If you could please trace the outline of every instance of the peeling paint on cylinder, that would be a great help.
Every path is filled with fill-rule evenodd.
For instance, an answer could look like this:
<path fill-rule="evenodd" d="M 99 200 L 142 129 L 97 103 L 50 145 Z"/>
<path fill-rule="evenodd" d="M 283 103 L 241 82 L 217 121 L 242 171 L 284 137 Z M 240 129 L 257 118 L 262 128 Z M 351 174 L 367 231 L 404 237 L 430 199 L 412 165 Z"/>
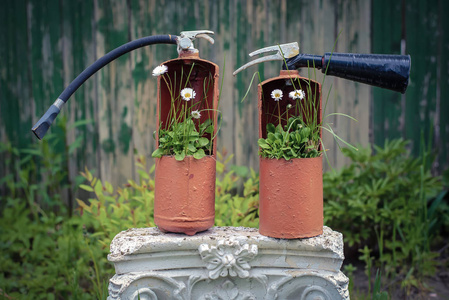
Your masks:
<path fill-rule="evenodd" d="M 322 169 L 322 157 L 315 158 L 301 158 L 288 160 L 282 159 L 278 160 L 274 159 L 260 158 L 260 200 L 259 215 L 260 219 L 259 230 L 261 234 L 270 237 L 290 239 L 312 237 L 322 234 L 323 228 L 323 192 Z"/>
<path fill-rule="evenodd" d="M 164 156 L 156 160 L 155 182 L 156 182 L 154 209 L 154 220 L 159 229 L 166 232 L 181 232 L 189 235 L 193 235 L 198 232 L 206 230 L 212 227 L 214 223 L 215 211 L 215 185 L 216 163 L 214 156 L 207 156 L 201 159 L 195 159 L 191 156 L 186 157 L 183 161 L 176 161 L 173 156 Z"/>

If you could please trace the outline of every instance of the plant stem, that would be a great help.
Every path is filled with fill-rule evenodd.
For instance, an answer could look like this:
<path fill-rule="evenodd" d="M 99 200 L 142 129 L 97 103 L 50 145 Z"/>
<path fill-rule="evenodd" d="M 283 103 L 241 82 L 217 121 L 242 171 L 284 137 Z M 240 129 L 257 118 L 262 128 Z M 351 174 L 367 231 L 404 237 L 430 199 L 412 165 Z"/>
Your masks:
<path fill-rule="evenodd" d="M 280 105 L 279 101 L 280 101 L 279 99 L 277 102 L 278 106 L 278 115 L 279 125 L 281 125 L 281 120 Z"/>

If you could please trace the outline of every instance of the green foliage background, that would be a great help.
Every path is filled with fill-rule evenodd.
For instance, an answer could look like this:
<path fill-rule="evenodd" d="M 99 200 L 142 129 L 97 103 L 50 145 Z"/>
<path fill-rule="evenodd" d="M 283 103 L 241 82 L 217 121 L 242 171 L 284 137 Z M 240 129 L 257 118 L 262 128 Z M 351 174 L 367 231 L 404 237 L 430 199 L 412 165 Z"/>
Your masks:
<path fill-rule="evenodd" d="M 1 154 L 8 159 L 3 163 L 11 172 L 0 179 L 1 188 L 0 249 L 0 297 L 8 299 L 106 299 L 108 279 L 114 275 L 113 267 L 107 260 L 110 242 L 117 233 L 128 228 L 153 226 L 154 166 L 148 166 L 145 156 L 136 157 L 139 177 L 137 181 L 129 180 L 123 187 L 116 187 L 95 177 L 94 173 L 86 169 L 77 180 L 84 183 L 78 186 L 91 195 L 85 199 L 77 199 L 78 206 L 72 214 L 60 200 L 58 193 L 70 188 L 70 184 L 65 184 L 67 170 L 63 168 L 65 157 L 51 150 L 52 138 L 34 148 L 20 151 L 2 143 Z M 353 162 L 339 171 L 324 173 L 324 206 L 325 224 L 343 233 L 347 249 L 352 249 L 364 264 L 367 275 L 372 278 L 372 268 L 381 268 L 384 279 L 396 279 L 406 292 L 422 288 L 422 279 L 435 273 L 439 254 L 433 250 L 443 242 L 449 223 L 449 207 L 443 186 L 444 178 L 433 177 L 430 173 L 431 152 L 425 152 L 417 159 L 410 156 L 402 139 L 387 142 L 383 148 L 375 147 L 374 152 L 370 149 L 360 147 L 359 151 L 344 149 L 343 153 Z M 258 226 L 258 174 L 245 167 L 229 165 L 232 155 L 220 153 L 217 157 L 216 206 L 216 226 Z M 39 167 L 48 175 L 46 184 L 36 184 Z M 346 270 L 350 278 L 354 269 L 350 264 Z M 373 286 L 379 294 L 380 284 L 379 278 Z M 51 164 L 58 160 L 62 164 Z"/>

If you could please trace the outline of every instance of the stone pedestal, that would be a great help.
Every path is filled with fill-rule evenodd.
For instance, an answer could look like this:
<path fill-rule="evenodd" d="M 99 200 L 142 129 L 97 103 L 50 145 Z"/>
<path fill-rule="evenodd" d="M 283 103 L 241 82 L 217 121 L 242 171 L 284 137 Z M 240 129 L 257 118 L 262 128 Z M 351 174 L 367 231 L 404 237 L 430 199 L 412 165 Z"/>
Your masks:
<path fill-rule="evenodd" d="M 191 236 L 162 233 L 156 228 L 131 229 L 118 234 L 111 243 L 111 252 L 107 259 L 115 264 L 116 275 L 110 280 L 108 299 L 189 299 L 268 299 L 291 299 L 324 300 L 349 299 L 348 286 L 348 279 L 340 270 L 343 260 L 343 242 L 341 234 L 325 227 L 322 235 L 313 238 L 290 240 L 269 238 L 261 235 L 253 228 L 231 227 L 215 227 L 207 231 Z"/>

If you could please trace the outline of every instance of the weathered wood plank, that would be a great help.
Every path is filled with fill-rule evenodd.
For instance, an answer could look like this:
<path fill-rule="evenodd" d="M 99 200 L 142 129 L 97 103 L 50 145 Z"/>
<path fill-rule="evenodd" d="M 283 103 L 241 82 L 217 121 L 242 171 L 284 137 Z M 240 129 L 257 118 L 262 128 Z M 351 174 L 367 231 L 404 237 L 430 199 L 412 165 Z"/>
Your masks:
<path fill-rule="evenodd" d="M 373 14 L 372 49 L 373 53 L 384 54 L 401 54 L 401 1 L 382 1 L 374 1 L 372 13 Z M 383 145 L 385 138 L 393 139 L 401 136 L 405 126 L 399 122 L 403 117 L 404 112 L 401 101 L 401 95 L 391 91 L 383 90 L 379 88 L 373 88 L 373 120 L 374 144 Z"/>
<path fill-rule="evenodd" d="M 132 136 L 130 128 L 130 116 L 129 112 L 131 97 L 131 76 L 129 55 L 123 55 L 99 71 L 98 97 L 99 109 L 99 137 L 101 145 L 100 166 L 103 179 L 117 184 L 133 177 L 133 168 L 134 164 Z M 105 1 L 97 0 L 95 4 L 95 21 L 97 25 L 96 32 L 97 54 L 98 58 L 117 47 L 129 41 L 129 24 L 127 3 L 123 1 Z"/>
<path fill-rule="evenodd" d="M 423 139 L 427 142 L 432 134 L 434 142 L 430 145 L 438 155 L 434 168 L 435 172 L 440 172 L 449 166 L 447 136 L 448 122 L 446 116 L 449 111 L 449 107 L 443 97 L 448 94 L 447 87 L 448 79 L 447 56 L 448 44 L 447 21 L 444 15 L 444 10 L 448 4 L 444 1 L 402 1 L 406 5 L 401 7 L 401 2 L 381 1 L 373 1 L 373 52 L 383 53 L 410 54 L 412 58 L 412 64 L 409 87 L 404 97 L 392 92 L 374 89 L 373 113 L 374 117 L 374 143 L 383 145 L 384 139 L 402 137 L 412 141 L 411 149 L 413 154 L 419 155 L 421 144 L 421 133 L 425 134 Z"/>
<path fill-rule="evenodd" d="M 95 53 L 96 55 L 92 22 L 94 15 L 94 7 L 93 2 L 78 0 L 76 1 L 61 1 L 60 6 L 62 14 L 61 26 L 62 30 L 60 44 L 62 49 L 63 61 L 63 77 L 64 85 L 58 88 L 60 92 L 69 85 L 73 79 L 77 76 L 88 66 L 96 60 Z M 74 94 L 68 102 L 63 113 L 68 116 L 68 120 L 69 124 L 73 124 L 77 121 L 84 120 L 91 120 L 90 124 L 75 127 L 69 126 L 67 133 L 66 139 L 68 147 L 76 143 L 80 145 L 70 154 L 72 158 L 69 165 L 69 174 L 72 181 L 87 164 L 98 171 L 100 162 L 99 158 L 98 137 L 95 120 L 95 108 L 97 100 L 95 91 L 96 75 L 83 84 Z"/>
<path fill-rule="evenodd" d="M 435 129 L 435 148 L 438 152 L 437 160 L 435 166 L 436 173 L 449 168 L 449 100 L 449 71 L 449 20 L 446 16 L 446 14 L 449 10 L 449 1 L 438 1 L 438 22 L 437 35 L 438 41 L 437 64 L 437 81 L 436 104 L 435 109 L 436 113 L 434 125 Z"/>
<path fill-rule="evenodd" d="M 407 93 L 407 99 L 405 115 L 407 125 L 405 129 L 405 137 L 412 140 L 414 144 L 412 149 L 415 154 L 419 154 L 421 132 L 428 134 L 430 126 L 434 125 L 430 118 L 430 110 L 434 110 L 435 104 L 436 80 L 436 55 L 437 49 L 436 45 L 437 41 L 436 33 L 437 21 L 437 13 L 438 7 L 434 5 L 437 1 L 415 1 L 407 2 L 406 11 L 406 15 L 407 41 L 406 40 L 407 49 L 413 57 L 413 68 L 410 79 L 411 83 Z"/>
<path fill-rule="evenodd" d="M 223 69 L 225 56 L 226 62 L 220 108 L 223 122 L 218 141 L 218 149 L 224 148 L 235 154 L 234 163 L 258 168 L 257 143 L 257 77 L 246 100 L 241 102 L 254 72 L 259 71 L 262 80 L 278 75 L 280 64 L 276 62 L 260 65 L 233 77 L 231 72 L 252 59 L 247 55 L 253 50 L 278 43 L 298 41 L 302 52 L 320 54 L 330 51 L 341 30 L 336 51 L 368 53 L 401 53 L 401 1 L 358 1 L 342 0 L 304 1 L 234 0 L 212 1 L 176 1 L 136 0 L 96 1 L 21 0 L 3 4 L 0 14 L 0 56 L 4 60 L 0 66 L 0 141 L 12 141 L 17 145 L 27 145 L 32 138 L 29 129 L 74 77 L 98 58 L 114 48 L 132 39 L 155 34 L 179 34 L 181 30 L 208 29 L 215 31 L 216 44 L 212 45 L 200 40 L 194 44 L 200 49 L 200 57 L 214 61 Z M 339 112 L 348 114 L 359 120 L 357 124 L 342 117 L 328 119 L 340 136 L 352 143 L 366 144 L 370 141 L 382 144 L 385 138 L 405 137 L 413 139 L 416 153 L 422 128 L 428 134 L 430 126 L 434 125 L 435 145 L 440 148 L 439 169 L 449 161 L 449 121 L 446 117 L 449 104 L 444 100 L 448 94 L 448 22 L 443 14 L 448 5 L 445 1 L 414 1 L 406 1 L 406 46 L 413 59 L 411 83 L 406 96 L 331 77 L 326 78 L 323 90 L 324 102 L 327 92 L 331 89 L 327 113 Z M 73 153 L 69 169 L 73 178 L 84 165 L 97 169 L 97 174 L 116 185 L 135 175 L 133 151 L 149 156 L 156 146 L 152 134 L 156 127 L 156 80 L 151 75 L 152 68 L 163 62 L 178 56 L 173 45 L 158 45 L 138 50 L 119 59 L 90 79 L 74 95 L 61 114 L 67 116 L 69 125 L 78 120 L 93 119 L 93 124 L 69 130 L 66 143 L 71 144 L 82 136 L 81 148 Z M 337 168 L 345 163 L 332 137 L 325 134 L 324 139 L 333 167 Z M 323 77 L 319 73 L 316 80 L 321 81 Z"/>
<path fill-rule="evenodd" d="M 337 78 L 331 80 L 333 83 L 332 89 L 335 89 L 334 95 L 334 99 L 330 98 L 329 101 L 334 101 L 337 105 L 334 110 L 329 112 L 343 113 L 353 117 L 359 121 L 357 122 L 342 116 L 333 116 L 328 123 L 334 123 L 335 131 L 341 138 L 354 145 L 359 144 L 367 147 L 369 143 L 369 125 L 371 88 L 366 85 L 347 80 Z M 340 0 L 334 9 L 336 14 L 336 24 L 334 40 L 337 40 L 335 52 L 356 53 L 371 53 L 370 36 L 366 33 L 370 31 L 371 21 L 371 9 L 370 4 L 366 1 L 344 1 Z M 338 168 L 349 162 L 338 150 L 335 140 L 332 146 L 337 155 L 332 165 Z"/>

